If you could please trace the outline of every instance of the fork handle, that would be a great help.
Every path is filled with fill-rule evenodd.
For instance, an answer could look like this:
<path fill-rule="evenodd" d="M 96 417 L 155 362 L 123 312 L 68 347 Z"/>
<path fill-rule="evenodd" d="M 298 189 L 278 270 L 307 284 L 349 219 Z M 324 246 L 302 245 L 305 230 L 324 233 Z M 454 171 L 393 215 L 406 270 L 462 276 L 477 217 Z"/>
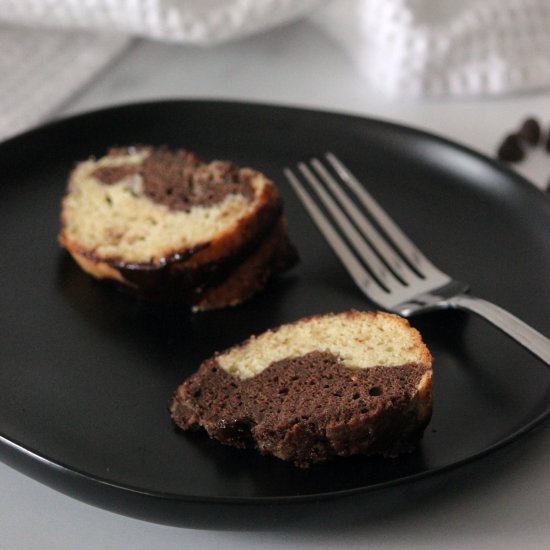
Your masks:
<path fill-rule="evenodd" d="M 550 366 L 550 340 L 534 329 L 510 313 L 498 306 L 483 299 L 471 295 L 459 294 L 447 300 L 448 305 L 454 308 L 466 310 L 476 313 L 484 318 L 515 340 L 533 354 Z"/>

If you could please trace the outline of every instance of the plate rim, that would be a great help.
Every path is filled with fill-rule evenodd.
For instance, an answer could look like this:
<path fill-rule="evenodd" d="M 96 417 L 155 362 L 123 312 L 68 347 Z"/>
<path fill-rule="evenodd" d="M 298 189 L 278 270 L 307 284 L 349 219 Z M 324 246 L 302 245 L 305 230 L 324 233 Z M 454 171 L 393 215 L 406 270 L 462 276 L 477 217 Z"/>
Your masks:
<path fill-rule="evenodd" d="M 550 418 L 550 405 L 547 410 L 504 438 L 474 454 L 436 468 L 432 468 L 417 473 L 370 485 L 334 491 L 282 496 L 210 496 L 188 495 L 150 490 L 113 481 L 82 471 L 74 467 L 52 459 L 17 442 L 0 432 L 0 448 L 6 447 L 13 451 L 55 470 L 70 478 L 75 477 L 94 483 L 103 488 L 113 488 L 130 494 L 164 500 L 187 503 L 248 504 L 261 505 L 286 504 L 292 502 L 299 503 L 333 499 L 379 491 L 437 476 L 453 471 L 474 461 L 485 457 L 515 442 L 521 437 L 544 423 Z M 2 452 L 0 457 L 8 466 L 11 461 L 5 461 Z"/>
<path fill-rule="evenodd" d="M 230 98 L 214 98 L 192 97 L 180 98 L 172 97 L 143 100 L 138 99 L 125 102 L 116 103 L 101 107 L 94 107 L 73 113 L 65 114 L 47 121 L 35 125 L 0 142 L 0 156 L 4 147 L 13 146 L 19 140 L 27 139 L 37 133 L 48 131 L 53 128 L 97 116 L 128 110 L 177 105 L 216 105 L 226 107 L 237 107 L 242 108 L 251 107 L 263 110 L 280 110 L 349 118 L 363 121 L 370 124 L 385 126 L 403 132 L 417 135 L 474 157 L 478 160 L 505 174 L 519 185 L 545 198 L 550 207 L 550 194 L 539 189 L 524 176 L 505 163 L 465 144 L 433 131 L 422 128 L 413 124 L 408 124 L 369 115 L 364 115 L 357 111 L 337 110 L 319 107 L 314 107 L 297 104 L 278 104 L 274 102 L 268 102 L 252 100 L 234 100 Z"/>

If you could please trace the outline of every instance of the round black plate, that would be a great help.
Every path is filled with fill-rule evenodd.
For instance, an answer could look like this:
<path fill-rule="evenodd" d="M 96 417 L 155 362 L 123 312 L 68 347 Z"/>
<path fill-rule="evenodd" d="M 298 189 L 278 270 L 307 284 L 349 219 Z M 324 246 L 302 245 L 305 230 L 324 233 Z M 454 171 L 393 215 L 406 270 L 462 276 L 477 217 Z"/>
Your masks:
<path fill-rule="evenodd" d="M 543 333 L 550 333 L 548 274 L 550 270 L 550 202 L 545 195 L 505 168 L 455 144 L 408 128 L 352 116 L 270 106 L 204 101 L 177 101 L 125 106 L 81 115 L 44 126 L 0 145 L 0 222 L 3 252 L 0 279 L 0 454 L 8 463 L 74 496 L 120 512 L 160 522 L 215 526 L 244 516 L 252 518 L 290 507 L 364 493 L 444 471 L 489 453 L 537 424 L 549 414 L 550 380 L 547 368 L 480 318 L 457 312 L 432 313 L 413 319 L 435 357 L 435 411 L 419 451 L 393 460 L 356 458 L 342 459 L 303 471 L 276 459 L 218 445 L 202 434 L 184 434 L 173 428 L 166 408 L 173 391 L 208 356 L 269 327 L 315 313 L 375 307 L 361 295 L 297 202 L 282 175 L 282 168 L 332 149 L 352 170 L 435 263 L 459 279 L 470 282 L 475 293 L 510 310 Z M 278 183 L 284 197 L 290 233 L 303 259 L 298 267 L 272 283 L 267 291 L 242 307 L 194 316 L 182 308 L 145 304 L 85 276 L 57 244 L 59 202 L 69 172 L 77 160 L 104 153 L 109 146 L 135 143 L 184 147 L 198 152 L 204 159 L 225 158 L 261 169 Z"/>

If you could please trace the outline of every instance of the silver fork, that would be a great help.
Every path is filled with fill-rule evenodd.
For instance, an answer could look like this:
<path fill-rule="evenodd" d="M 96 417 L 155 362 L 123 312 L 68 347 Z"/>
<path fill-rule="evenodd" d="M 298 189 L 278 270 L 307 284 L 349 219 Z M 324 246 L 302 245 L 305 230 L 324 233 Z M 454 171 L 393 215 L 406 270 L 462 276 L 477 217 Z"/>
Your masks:
<path fill-rule="evenodd" d="M 299 171 L 329 213 L 332 220 L 324 214 L 295 173 L 288 168 L 284 170 L 286 177 L 311 217 L 362 292 L 379 307 L 407 317 L 432 310 L 452 308 L 469 310 L 483 317 L 550 366 L 550 340 L 505 310 L 483 299 L 467 294 L 468 285 L 453 279 L 433 265 L 398 227 L 353 175 L 331 152 L 325 155 L 331 170 L 317 158 L 298 165 Z M 364 215 L 357 204 L 361 204 L 370 217 Z"/>

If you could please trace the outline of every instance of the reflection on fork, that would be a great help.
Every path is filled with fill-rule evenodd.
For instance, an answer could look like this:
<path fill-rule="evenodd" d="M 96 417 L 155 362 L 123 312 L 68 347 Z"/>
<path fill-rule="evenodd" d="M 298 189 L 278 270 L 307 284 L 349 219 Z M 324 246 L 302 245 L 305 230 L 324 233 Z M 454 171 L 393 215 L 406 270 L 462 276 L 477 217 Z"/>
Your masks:
<path fill-rule="evenodd" d="M 436 309 L 457 308 L 471 311 L 483 317 L 515 340 L 550 366 L 550 340 L 505 310 L 485 300 L 466 294 L 469 285 L 455 280 L 435 267 L 400 229 L 353 175 L 333 153 L 326 153 L 326 163 L 316 159 L 298 164 L 299 177 L 289 168 L 285 168 L 285 175 L 314 222 L 362 292 L 373 302 L 381 308 L 407 316 Z"/>

